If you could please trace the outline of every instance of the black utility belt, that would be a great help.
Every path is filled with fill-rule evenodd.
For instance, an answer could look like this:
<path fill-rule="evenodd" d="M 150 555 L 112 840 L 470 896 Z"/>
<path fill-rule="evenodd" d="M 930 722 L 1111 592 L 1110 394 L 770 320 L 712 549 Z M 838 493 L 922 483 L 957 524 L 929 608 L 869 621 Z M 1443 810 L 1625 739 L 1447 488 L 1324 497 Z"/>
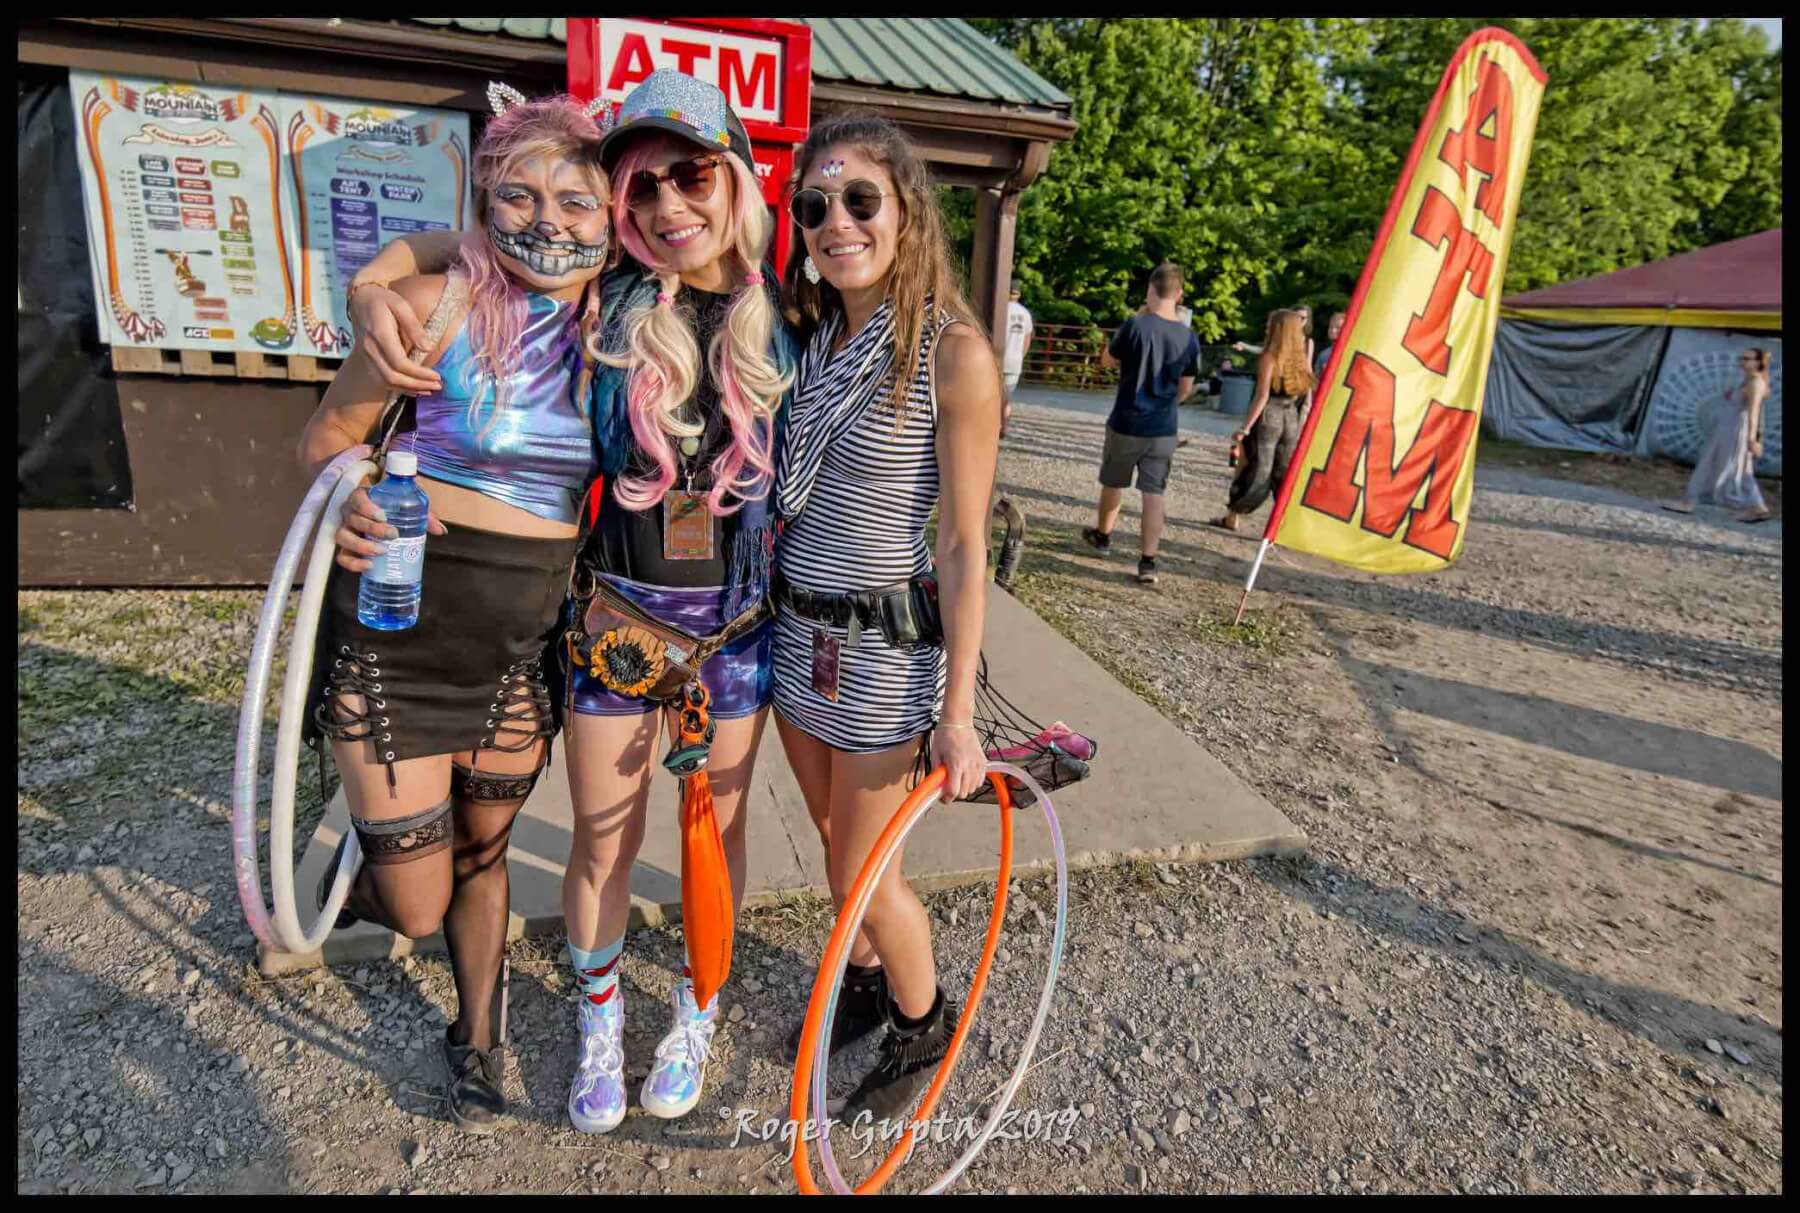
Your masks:
<path fill-rule="evenodd" d="M 853 646 L 863 630 L 876 630 L 895 648 L 907 649 L 924 646 L 941 646 L 944 638 L 935 577 L 929 575 L 873 590 L 844 593 L 820 593 L 795 587 L 778 571 L 773 576 L 772 593 L 776 602 L 797 616 L 815 622 L 848 629 L 848 643 Z"/>

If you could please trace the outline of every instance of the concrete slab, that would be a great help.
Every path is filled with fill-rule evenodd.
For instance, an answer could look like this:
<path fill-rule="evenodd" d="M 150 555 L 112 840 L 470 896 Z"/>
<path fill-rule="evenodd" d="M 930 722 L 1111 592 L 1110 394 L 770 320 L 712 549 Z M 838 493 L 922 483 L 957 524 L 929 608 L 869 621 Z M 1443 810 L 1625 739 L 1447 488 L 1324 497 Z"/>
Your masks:
<path fill-rule="evenodd" d="M 1046 725 L 1058 718 L 1099 740 L 1092 777 L 1054 797 L 1071 867 L 1105 865 L 1131 858 L 1216 861 L 1305 849 L 1305 837 L 1284 816 L 1201 747 L 1008 593 L 990 586 L 985 648 L 991 675 L 1008 698 Z M 798 895 L 827 895 L 823 854 L 775 730 L 763 734 L 748 834 L 748 903 L 765 904 Z M 571 841 L 572 816 L 560 745 L 551 769 L 541 781 L 515 827 L 510 856 L 513 907 L 510 938 L 562 930 L 561 880 Z M 905 867 L 916 888 L 936 888 L 990 880 L 997 866 L 998 831 L 992 806 L 963 804 L 933 809 L 908 842 Z M 633 927 L 680 916 L 677 796 L 672 778 L 652 799 L 652 820 L 632 876 Z M 261 968 L 270 973 L 443 949 L 440 936 L 411 942 L 367 923 L 332 934 L 320 953 L 264 953 Z M 307 919 L 309 898 L 349 821 L 341 791 L 305 851 L 297 884 Z M 1021 872 L 1053 867 L 1047 824 L 1035 808 L 1015 820 L 1014 867 Z"/>

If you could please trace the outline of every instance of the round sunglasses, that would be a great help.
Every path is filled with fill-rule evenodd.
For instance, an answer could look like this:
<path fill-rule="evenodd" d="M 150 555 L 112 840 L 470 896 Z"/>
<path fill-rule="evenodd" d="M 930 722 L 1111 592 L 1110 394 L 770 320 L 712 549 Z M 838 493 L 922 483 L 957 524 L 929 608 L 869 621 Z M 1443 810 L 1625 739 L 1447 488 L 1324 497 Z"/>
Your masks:
<path fill-rule="evenodd" d="M 663 174 L 644 169 L 634 173 L 627 184 L 626 203 L 629 209 L 640 211 L 654 208 L 659 201 L 663 182 L 672 183 L 680 195 L 688 201 L 698 203 L 707 201 L 714 193 L 718 176 L 717 169 L 723 158 L 719 156 L 709 156 L 674 163 Z"/>
<path fill-rule="evenodd" d="M 790 212 L 795 222 L 806 231 L 816 230 L 824 225 L 828 217 L 831 197 L 841 197 L 846 210 L 853 219 L 860 221 L 871 220 L 881 211 L 882 199 L 890 195 L 882 192 L 876 183 L 863 179 L 847 182 L 842 190 L 827 192 L 812 186 L 796 192 L 790 203 Z"/>

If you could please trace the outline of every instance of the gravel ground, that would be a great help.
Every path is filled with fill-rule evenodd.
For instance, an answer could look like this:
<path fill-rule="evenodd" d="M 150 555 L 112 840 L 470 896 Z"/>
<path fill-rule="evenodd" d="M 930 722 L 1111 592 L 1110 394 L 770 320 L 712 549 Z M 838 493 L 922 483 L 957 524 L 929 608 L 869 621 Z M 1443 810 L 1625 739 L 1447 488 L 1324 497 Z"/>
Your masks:
<path fill-rule="evenodd" d="M 1179 455 L 1160 585 L 1133 585 L 1134 509 L 1106 560 L 1081 547 L 1100 436 L 1098 416 L 1021 403 L 1003 456 L 1002 485 L 1031 518 L 1021 597 L 1179 723 L 1308 832 L 1306 858 L 1085 871 L 1072 878 L 1068 943 L 1054 1010 L 1007 1140 L 990 1143 L 960 1187 L 989 1192 L 1779 1192 L 1781 1188 L 1781 522 L 1748 529 L 1713 511 L 1682 519 L 1654 509 L 1680 480 L 1670 468 L 1484 449 L 1464 562 L 1434 577 L 1378 580 L 1283 550 L 1271 555 L 1244 625 L 1228 624 L 1255 542 L 1203 527 L 1225 491 L 1224 439 L 1205 430 Z M 636 1112 L 608 1138 L 570 1131 L 561 1113 L 574 1054 L 571 993 L 552 937 L 512 945 L 510 1124 L 490 1139 L 460 1135 L 445 1120 L 438 1043 L 454 995 L 441 957 L 260 978 L 229 875 L 228 799 L 237 704 L 259 593 L 212 592 L 19 593 L 19 1188 L 21 1192 L 792 1192 L 782 1144 L 737 1133 L 738 1118 L 785 1117 L 789 1074 L 779 1041 L 800 1017 L 830 915 L 810 900 L 746 914 L 706 1100 L 688 1120 L 668 1125 Z M 1011 1071 L 1044 974 L 1055 890 L 1033 879 L 1012 889 L 1003 953 L 943 1110 L 973 1116 Z M 624 960 L 628 1076 L 641 1080 L 661 1031 L 679 937 L 660 928 L 636 932 Z M 928 894 L 948 985 L 966 986 L 993 890 Z M 961 1150 L 939 1141 L 904 1167 L 890 1189 L 916 1191 Z M 853 1178 L 873 1167 L 871 1143 L 841 1129 L 834 1141 Z M 865 1045 L 833 1069 L 840 1091 L 870 1059 Z"/>

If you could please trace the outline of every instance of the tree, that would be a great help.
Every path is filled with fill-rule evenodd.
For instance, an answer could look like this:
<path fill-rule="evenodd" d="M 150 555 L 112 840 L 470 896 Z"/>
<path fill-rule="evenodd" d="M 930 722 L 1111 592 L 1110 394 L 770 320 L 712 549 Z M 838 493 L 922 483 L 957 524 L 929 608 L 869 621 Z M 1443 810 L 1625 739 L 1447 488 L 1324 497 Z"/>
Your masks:
<path fill-rule="evenodd" d="M 1534 18 L 1526 19 L 1377 19 L 1366 22 L 1361 53 L 1339 60 L 1334 120 L 1342 123 L 1360 163 L 1339 179 L 1347 196 L 1335 228 L 1318 228 L 1296 260 L 1320 291 L 1335 291 L 1342 268 L 1362 261 L 1441 72 L 1464 38 L 1485 25 L 1509 29 L 1531 49 L 1550 77 L 1523 189 L 1504 289 L 1509 293 L 1633 265 L 1779 224 L 1779 55 L 1769 56 L 1761 34 L 1732 19 L 1706 22 L 1691 18 Z M 1749 144 L 1767 145 L 1761 178 L 1748 189 L 1732 192 L 1749 167 Z M 1738 203 L 1735 212 L 1721 209 L 1728 195 Z"/>
<path fill-rule="evenodd" d="M 1244 298 L 1267 290 L 1284 267 L 1285 229 L 1295 221 L 1282 207 L 1311 164 L 1326 154 L 1323 66 L 1333 33 L 1350 23 L 1339 20 L 1106 18 L 983 24 L 1012 44 L 1023 60 L 1073 97 L 1080 126 L 1072 143 L 1057 149 L 1045 174 L 1022 201 L 1015 258 L 1027 303 L 1043 319 L 1114 325 L 1138 307 L 1150 269 L 1166 258 L 1184 266 L 1196 329 L 1209 341 L 1246 327 Z"/>
<path fill-rule="evenodd" d="M 1353 290 L 1407 152 L 1446 65 L 1467 34 L 1493 24 L 1517 34 L 1540 60 L 1550 79 L 1535 137 L 1504 287 L 1508 293 L 1620 268 L 1778 226 L 1781 221 L 1781 52 L 1738 19 L 1658 18 L 1352 19 L 1250 18 L 976 18 L 971 23 L 1073 97 L 1079 130 L 1021 202 L 1015 263 L 1027 303 L 1041 320 L 1113 325 L 1138 307 L 1150 268 L 1166 257 L 1184 266 L 1195 325 L 1204 339 L 1259 333 L 1265 312 L 1304 300 L 1320 311 L 1342 306 Z M 973 201 L 951 198 L 952 231 L 966 231 Z"/>

